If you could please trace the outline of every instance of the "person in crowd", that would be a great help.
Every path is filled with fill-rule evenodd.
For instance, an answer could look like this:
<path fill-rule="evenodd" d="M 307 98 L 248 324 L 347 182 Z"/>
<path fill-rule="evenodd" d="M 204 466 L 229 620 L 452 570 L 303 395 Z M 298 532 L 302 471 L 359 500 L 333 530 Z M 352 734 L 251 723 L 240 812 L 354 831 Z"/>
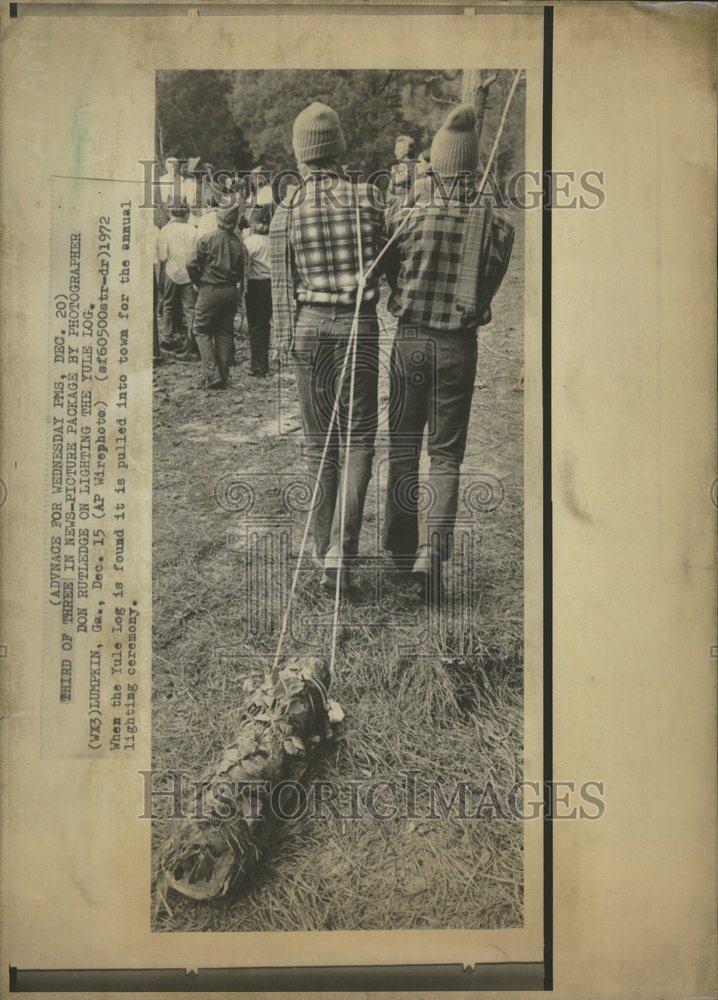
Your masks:
<path fill-rule="evenodd" d="M 198 236 L 211 232 L 217 227 L 217 209 L 219 205 L 219 200 L 213 193 L 208 200 L 202 214 L 196 221 L 196 231 Z"/>
<path fill-rule="evenodd" d="M 215 229 L 198 237 L 187 265 L 188 274 L 198 290 L 195 314 L 194 335 L 198 345 L 203 366 L 205 386 L 210 389 L 223 389 L 227 387 L 234 346 L 234 319 L 238 304 L 238 285 L 244 287 L 247 271 L 247 251 L 241 238 L 235 231 L 239 215 L 238 206 L 217 209 L 217 225 Z"/>
<path fill-rule="evenodd" d="M 245 232 L 245 200 L 243 194 L 238 190 L 225 190 L 222 178 L 218 178 L 220 182 L 214 181 L 210 189 L 210 195 L 206 202 L 201 216 L 196 221 L 197 236 L 214 231 L 217 227 L 217 210 L 221 207 L 225 208 L 235 206 L 239 209 L 239 217 L 236 230 L 243 239 L 252 232 L 247 227 Z M 241 289 L 238 298 L 238 307 L 234 323 L 235 331 L 241 330 L 244 317 L 245 301 Z M 235 345 L 233 340 L 230 365 L 235 365 Z"/>
<path fill-rule="evenodd" d="M 201 211 L 203 200 L 204 176 L 204 164 L 200 157 L 190 157 L 190 158 L 179 166 L 182 174 L 181 189 L 182 201 L 189 206 L 191 213 L 195 214 Z"/>
<path fill-rule="evenodd" d="M 182 200 L 190 206 L 190 222 L 196 227 L 203 213 L 205 194 L 206 190 L 209 186 L 206 175 L 204 163 L 200 157 L 190 157 L 187 162 L 185 173 L 182 180 Z"/>
<path fill-rule="evenodd" d="M 431 175 L 430 149 L 426 148 L 421 152 L 414 166 L 412 183 L 408 187 L 407 192 L 406 205 L 409 206 L 413 204 L 423 196 L 428 195 L 431 190 L 430 173 Z"/>
<path fill-rule="evenodd" d="M 258 192 L 269 183 L 267 175 L 268 171 L 263 162 L 265 156 L 262 156 L 257 164 L 251 168 L 248 177 L 248 195 L 251 205 L 255 203 Z"/>
<path fill-rule="evenodd" d="M 181 182 L 179 179 L 181 162 L 179 158 L 172 156 L 165 159 L 165 164 L 166 172 L 159 178 L 159 196 L 157 201 L 165 207 L 172 203 L 175 199 L 175 193 L 181 197 Z M 177 176 L 177 184 L 174 183 Z"/>
<path fill-rule="evenodd" d="M 388 192 L 390 201 L 399 200 L 407 200 L 413 188 L 414 174 L 416 164 L 415 155 L 415 142 L 410 136 L 402 135 L 397 137 L 394 149 L 395 160 L 391 167 L 391 178 Z"/>
<path fill-rule="evenodd" d="M 152 242 L 153 264 L 153 364 L 160 364 L 163 359 L 160 347 L 159 324 L 159 311 L 161 296 L 161 290 L 163 286 L 163 265 L 159 257 L 159 239 L 161 230 L 157 225 L 153 225 Z"/>
<path fill-rule="evenodd" d="M 475 114 L 469 105 L 453 109 L 435 136 L 431 148 L 433 196 L 422 195 L 411 207 L 397 203 L 388 211 L 388 237 L 396 236 L 387 253 L 386 273 L 391 289 L 389 309 L 399 320 L 391 356 L 390 445 L 383 542 L 399 570 L 413 571 L 420 578 L 428 601 L 440 604 L 443 598 L 442 568 L 451 551 L 458 500 L 459 477 L 465 449 L 477 361 L 477 327 L 490 321 L 492 298 L 505 274 L 513 241 L 513 229 L 476 197 L 475 183 L 478 155 Z M 427 492 L 431 502 L 420 537 L 418 521 L 418 470 L 424 430 L 428 423 L 427 447 L 430 463 Z"/>
<path fill-rule="evenodd" d="M 187 262 L 193 251 L 196 238 L 196 230 L 189 222 L 189 209 L 186 204 L 170 207 L 170 221 L 160 230 L 157 255 L 160 263 L 164 264 L 165 273 L 162 294 L 162 313 L 164 336 L 160 346 L 169 350 L 178 350 L 186 356 L 191 350 L 196 293 L 187 270 Z"/>
<path fill-rule="evenodd" d="M 202 179 L 202 202 L 203 214 L 208 208 L 213 207 L 211 203 L 221 195 L 222 191 L 221 179 L 218 175 L 213 164 L 205 160 L 204 165 L 204 175 Z"/>
<path fill-rule="evenodd" d="M 357 279 L 376 260 L 385 242 L 384 214 L 379 207 L 380 195 L 366 184 L 351 182 L 340 169 L 347 146 L 337 113 L 327 105 L 315 102 L 298 114 L 293 127 L 293 147 L 304 185 L 277 207 L 270 228 L 272 283 L 273 328 L 279 344 L 291 347 L 305 440 L 305 454 L 312 479 L 319 477 L 318 497 L 311 516 L 316 561 L 323 567 L 322 587 L 346 591 L 351 584 L 350 569 L 357 553 L 367 487 L 371 479 L 377 419 L 378 345 L 377 303 L 379 266 L 364 283 Z M 340 375 L 350 338 L 358 295 L 359 316 L 352 412 L 350 365 L 342 382 Z M 335 402 L 339 410 L 320 477 L 320 464 Z M 345 453 L 349 431 L 351 435 L 351 451 Z M 345 509 L 343 540 L 341 526 L 343 505 Z M 346 503 L 341 502 L 346 484 Z"/>
<path fill-rule="evenodd" d="M 204 174 L 202 178 L 202 203 L 204 208 L 208 207 L 213 200 L 222 201 L 224 195 L 231 195 L 234 190 L 233 172 L 223 168 L 215 168 L 213 164 L 204 162 Z"/>
<path fill-rule="evenodd" d="M 248 256 L 248 279 L 245 303 L 249 332 L 252 375 L 262 377 L 269 373 L 269 346 L 272 311 L 270 245 L 269 228 L 271 220 L 271 202 L 264 198 L 264 203 L 256 205 L 250 215 L 251 232 L 245 239 Z"/>

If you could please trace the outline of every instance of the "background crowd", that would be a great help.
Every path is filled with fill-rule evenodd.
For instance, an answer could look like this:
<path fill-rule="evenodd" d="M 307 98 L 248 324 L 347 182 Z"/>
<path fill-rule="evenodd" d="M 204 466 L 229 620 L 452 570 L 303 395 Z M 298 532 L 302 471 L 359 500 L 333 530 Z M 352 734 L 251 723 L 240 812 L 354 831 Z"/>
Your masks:
<path fill-rule="evenodd" d="M 204 333 L 201 317 L 198 334 L 196 310 L 201 276 L 194 261 L 194 277 L 191 268 L 198 240 L 231 222 L 239 241 L 239 263 L 235 284 L 237 292 L 231 327 L 237 335 L 248 334 L 251 358 L 249 374 L 264 378 L 269 372 L 270 334 L 272 313 L 269 232 L 277 192 L 272 190 L 272 173 L 260 163 L 243 175 L 216 168 L 201 157 L 172 157 L 164 161 L 165 170 L 155 188 L 155 258 L 154 361 L 161 362 L 166 355 L 185 361 L 201 360 Z M 394 160 L 379 177 L 376 189 L 387 209 L 399 199 L 416 196 L 430 171 L 430 149 L 417 152 L 414 138 L 402 134 L 395 139 Z M 211 389 L 227 386 L 226 366 L 233 366 L 236 354 L 233 336 L 222 337 L 222 376 L 206 369 Z M 281 185 L 281 195 L 290 197 L 296 186 L 289 175 Z"/>

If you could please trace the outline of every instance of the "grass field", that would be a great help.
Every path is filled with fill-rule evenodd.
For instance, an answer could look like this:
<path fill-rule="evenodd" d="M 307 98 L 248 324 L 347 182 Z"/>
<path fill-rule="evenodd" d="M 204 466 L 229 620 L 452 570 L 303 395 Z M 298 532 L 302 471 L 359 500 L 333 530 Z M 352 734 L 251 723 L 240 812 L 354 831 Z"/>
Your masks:
<path fill-rule="evenodd" d="M 397 779 L 410 768 L 421 782 L 492 784 L 500 796 L 523 776 L 523 222 L 516 217 L 516 241 L 509 271 L 493 306 L 494 322 L 480 331 L 476 387 L 462 485 L 475 487 L 461 513 L 475 534 L 471 552 L 455 561 L 452 608 L 441 616 L 427 614 L 418 596 L 391 577 L 378 548 L 385 444 L 380 435 L 375 478 L 368 497 L 359 593 L 345 606 L 333 695 L 346 712 L 339 739 L 321 766 L 319 777 L 341 783 Z M 286 514 L 287 487 L 302 478 L 301 437 L 291 374 L 262 381 L 248 377 L 247 343 L 240 341 L 230 389 L 212 394 L 196 388 L 200 374 L 195 363 L 168 360 L 154 374 L 153 633 L 153 767 L 158 771 L 181 769 L 199 777 L 233 738 L 243 710 L 242 680 L 261 674 L 276 642 L 282 589 L 257 600 L 274 527 Z M 155 930 L 280 930 L 517 927 L 523 922 L 522 824 L 508 819 L 346 819 L 329 817 L 283 824 L 251 888 L 230 905 L 198 904 L 174 895 L 155 909 Z M 331 601 L 319 589 L 319 571 L 309 566 L 302 577 L 292 621 L 290 652 L 317 653 L 326 648 Z M 249 514 L 241 510 L 247 491 L 232 486 L 239 481 L 253 488 L 257 497 Z M 304 524 L 301 510 L 291 523 L 294 550 Z M 392 324 L 382 308 L 385 348 L 390 344 Z M 154 822 L 155 847 L 171 820 Z"/>

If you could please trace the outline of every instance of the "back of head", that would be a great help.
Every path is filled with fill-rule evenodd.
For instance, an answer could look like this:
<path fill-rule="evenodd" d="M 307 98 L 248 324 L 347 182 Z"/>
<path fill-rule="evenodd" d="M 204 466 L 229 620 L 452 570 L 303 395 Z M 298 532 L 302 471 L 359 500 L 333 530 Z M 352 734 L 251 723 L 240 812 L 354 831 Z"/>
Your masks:
<path fill-rule="evenodd" d="M 466 173 L 475 173 L 478 165 L 479 152 L 476 130 L 476 116 L 473 108 L 468 105 L 461 105 L 451 111 L 434 137 L 430 151 L 430 160 L 433 172 L 446 177 L 452 177 Z"/>
<path fill-rule="evenodd" d="M 412 137 L 405 135 L 399 135 L 395 142 L 394 154 L 397 160 L 409 159 L 413 159 L 415 152 L 415 142 Z"/>
<path fill-rule="evenodd" d="M 236 227 L 239 219 L 239 206 L 235 204 L 230 206 L 217 208 L 217 223 L 220 228 L 230 231 Z"/>
<path fill-rule="evenodd" d="M 190 211 L 189 206 L 185 201 L 181 203 L 170 203 L 168 207 L 171 217 L 180 221 L 185 221 L 188 219 Z"/>
<path fill-rule="evenodd" d="M 296 117 L 293 127 L 293 148 L 298 163 L 306 163 L 328 158 L 339 158 L 346 150 L 346 143 L 338 115 L 330 106 L 319 102 L 314 102 Z"/>
<path fill-rule="evenodd" d="M 266 235 L 269 231 L 271 220 L 271 204 L 256 204 L 250 214 L 249 222 L 251 227 L 254 232 L 260 235 Z"/>

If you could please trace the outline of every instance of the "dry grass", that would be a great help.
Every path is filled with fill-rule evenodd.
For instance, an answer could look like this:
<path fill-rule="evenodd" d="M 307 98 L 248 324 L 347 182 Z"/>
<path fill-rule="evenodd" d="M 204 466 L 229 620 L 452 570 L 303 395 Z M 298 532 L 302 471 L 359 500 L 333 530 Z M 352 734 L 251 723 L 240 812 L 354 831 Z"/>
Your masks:
<path fill-rule="evenodd" d="M 338 664 L 332 693 L 347 713 L 342 736 L 322 766 L 320 777 L 342 783 L 396 778 L 413 768 L 424 782 L 493 784 L 500 797 L 522 776 L 523 710 L 523 396 L 522 392 L 523 272 L 521 219 L 511 267 L 494 307 L 495 322 L 479 334 L 479 365 L 465 470 L 487 472 L 502 480 L 506 494 L 498 509 L 474 516 L 479 540 L 460 587 L 473 593 L 471 613 L 429 617 L 417 596 L 383 570 L 379 557 L 367 559 L 364 584 L 375 600 L 357 598 L 345 606 Z M 243 516 L 220 508 L 213 492 L 223 474 L 255 475 L 262 517 L 282 516 L 281 485 L 303 471 L 297 431 L 281 436 L 266 431 L 276 413 L 275 382 L 251 380 L 246 373 L 246 348 L 242 344 L 230 391 L 213 395 L 194 389 L 199 374 L 193 364 L 169 362 L 155 373 L 153 720 L 153 765 L 158 771 L 182 769 L 198 776 L 232 738 L 242 716 L 242 680 L 261 671 L 275 643 L 278 608 L 271 602 L 248 619 Z M 250 889 L 230 905 L 196 904 L 173 895 L 156 913 L 155 930 L 259 930 L 513 927 L 522 925 L 523 861 L 521 824 L 510 820 L 328 819 L 281 824 L 273 848 Z M 329 602 L 318 591 L 318 571 L 307 569 L 297 600 L 291 652 L 314 653 L 325 644 Z M 368 498 L 364 546 L 375 556 L 380 505 L 375 482 Z M 291 378 L 282 383 L 282 397 L 290 418 L 295 408 Z M 170 820 L 157 820 L 155 844 Z M 250 551 L 253 573 L 261 561 Z"/>

